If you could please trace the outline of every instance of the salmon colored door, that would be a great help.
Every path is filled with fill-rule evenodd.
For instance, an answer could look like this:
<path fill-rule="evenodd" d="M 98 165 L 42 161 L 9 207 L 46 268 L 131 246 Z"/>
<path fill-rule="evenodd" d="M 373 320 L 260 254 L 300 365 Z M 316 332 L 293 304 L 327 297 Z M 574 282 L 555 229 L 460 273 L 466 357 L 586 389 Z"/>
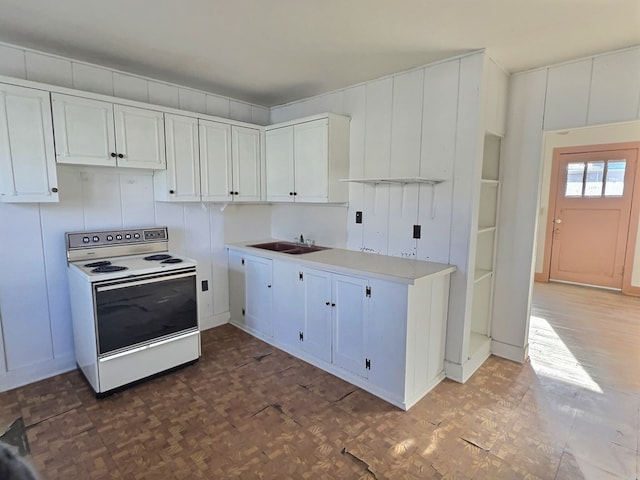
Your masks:
<path fill-rule="evenodd" d="M 618 289 L 622 286 L 637 156 L 637 149 L 586 152 L 582 153 L 564 153 L 557 156 L 554 163 L 555 178 L 552 182 L 552 196 L 555 188 L 555 205 L 550 205 L 552 218 L 550 273 L 549 279 Z"/>

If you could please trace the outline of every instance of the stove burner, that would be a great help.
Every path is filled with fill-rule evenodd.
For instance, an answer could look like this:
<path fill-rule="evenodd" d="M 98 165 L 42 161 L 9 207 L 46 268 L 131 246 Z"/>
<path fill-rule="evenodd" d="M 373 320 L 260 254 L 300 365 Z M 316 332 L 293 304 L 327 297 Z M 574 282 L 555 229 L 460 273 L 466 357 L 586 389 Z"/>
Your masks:
<path fill-rule="evenodd" d="M 144 260 L 150 261 L 154 261 L 170 259 L 171 257 L 171 255 L 165 254 L 156 254 L 154 255 L 149 255 L 151 256 L 144 257 Z"/>
<path fill-rule="evenodd" d="M 103 266 L 97 266 L 99 267 L 93 269 L 92 272 L 95 273 L 104 273 L 115 272 L 125 270 L 128 268 L 126 267 L 114 265 L 105 265 Z"/>
<path fill-rule="evenodd" d="M 169 258 L 167 259 L 162 261 L 161 263 L 165 264 L 169 264 L 180 263 L 184 260 L 177 258 Z"/>
<path fill-rule="evenodd" d="M 106 261 L 99 261 L 86 264 L 84 266 L 89 268 L 106 266 L 112 264 L 110 263 L 112 262 L 104 260 Z"/>

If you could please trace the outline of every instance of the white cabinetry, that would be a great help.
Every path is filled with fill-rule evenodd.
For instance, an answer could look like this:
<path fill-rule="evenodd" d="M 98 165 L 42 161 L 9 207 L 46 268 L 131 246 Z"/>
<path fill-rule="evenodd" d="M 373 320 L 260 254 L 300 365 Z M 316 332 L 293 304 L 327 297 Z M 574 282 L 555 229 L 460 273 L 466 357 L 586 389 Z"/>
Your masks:
<path fill-rule="evenodd" d="M 164 117 L 162 112 L 72 96 L 53 93 L 52 99 L 55 133 L 57 162 L 61 163 L 138 168 L 166 169 L 164 125 Z"/>
<path fill-rule="evenodd" d="M 229 261 L 230 307 L 232 323 L 262 338 L 273 336 L 272 291 L 272 260 L 244 254 L 230 254 Z"/>
<path fill-rule="evenodd" d="M 296 350 L 301 350 L 325 362 L 331 362 L 331 341 L 332 323 L 331 290 L 332 286 L 330 273 L 290 262 L 273 260 L 273 287 L 274 337 L 279 342 Z"/>
<path fill-rule="evenodd" d="M 166 147 L 167 169 L 154 172 L 155 199 L 159 201 L 200 201 L 200 169 L 198 135 L 198 120 L 194 118 L 169 114 L 165 114 L 165 125 Z"/>
<path fill-rule="evenodd" d="M 55 167 L 55 157 L 49 93 L 44 91 L 10 85 L 0 84 L 0 202 L 58 202 L 57 178 Z"/>
<path fill-rule="evenodd" d="M 370 361 L 366 356 L 369 304 L 368 299 L 370 295 L 370 290 L 367 279 L 342 275 L 333 275 L 332 282 L 332 296 L 331 303 L 333 315 L 333 364 L 350 372 L 366 378 L 368 369 L 370 365 Z"/>
<path fill-rule="evenodd" d="M 230 310 L 233 324 L 284 350 L 348 381 L 404 409 L 409 408 L 444 378 L 444 347 L 450 274 L 453 268 L 445 266 L 436 273 L 404 282 L 385 280 L 368 275 L 366 271 L 354 271 L 353 275 L 335 271 L 335 267 L 314 261 L 312 267 L 302 260 L 285 258 L 279 253 L 275 257 L 247 255 L 248 249 L 229 247 Z M 257 312 L 272 314 L 272 322 L 262 319 L 257 321 L 250 316 Z M 351 253 L 344 251 L 337 254 L 343 259 Z M 273 325 L 273 336 L 270 335 L 269 325 Z"/>
<path fill-rule="evenodd" d="M 200 119 L 200 150 L 202 197 L 202 201 L 261 201 L 261 193 L 260 130 Z"/>
<path fill-rule="evenodd" d="M 348 187 L 338 180 L 347 177 L 349 172 L 349 118 L 331 114 L 325 114 L 267 127 L 265 132 L 266 180 L 267 200 L 277 202 L 306 202 L 315 203 L 344 202 L 348 201 Z"/>

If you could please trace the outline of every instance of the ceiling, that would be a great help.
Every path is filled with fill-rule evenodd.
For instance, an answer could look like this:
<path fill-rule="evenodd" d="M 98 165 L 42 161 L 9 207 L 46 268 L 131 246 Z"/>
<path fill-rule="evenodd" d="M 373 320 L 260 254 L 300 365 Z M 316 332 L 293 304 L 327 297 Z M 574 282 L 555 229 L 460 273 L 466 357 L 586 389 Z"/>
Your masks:
<path fill-rule="evenodd" d="M 0 0 L 0 41 L 31 48 L 204 90 L 267 106 L 272 106 L 322 93 L 482 48 L 511 73 L 633 45 L 640 44 L 640 0 L 184 0 L 118 0 L 98 1 L 76 0 Z"/>

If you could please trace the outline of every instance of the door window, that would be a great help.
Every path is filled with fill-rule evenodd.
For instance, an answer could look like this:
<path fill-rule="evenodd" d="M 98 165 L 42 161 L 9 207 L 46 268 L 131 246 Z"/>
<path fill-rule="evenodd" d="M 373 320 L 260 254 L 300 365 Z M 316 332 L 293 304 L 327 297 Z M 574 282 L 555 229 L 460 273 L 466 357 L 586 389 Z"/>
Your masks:
<path fill-rule="evenodd" d="M 591 198 L 612 197 L 619 197 L 623 195 L 624 191 L 624 182 L 626 167 L 626 160 L 619 160 L 615 160 L 584 162 L 571 162 L 567 164 L 567 179 L 565 189 L 565 198 Z"/>

